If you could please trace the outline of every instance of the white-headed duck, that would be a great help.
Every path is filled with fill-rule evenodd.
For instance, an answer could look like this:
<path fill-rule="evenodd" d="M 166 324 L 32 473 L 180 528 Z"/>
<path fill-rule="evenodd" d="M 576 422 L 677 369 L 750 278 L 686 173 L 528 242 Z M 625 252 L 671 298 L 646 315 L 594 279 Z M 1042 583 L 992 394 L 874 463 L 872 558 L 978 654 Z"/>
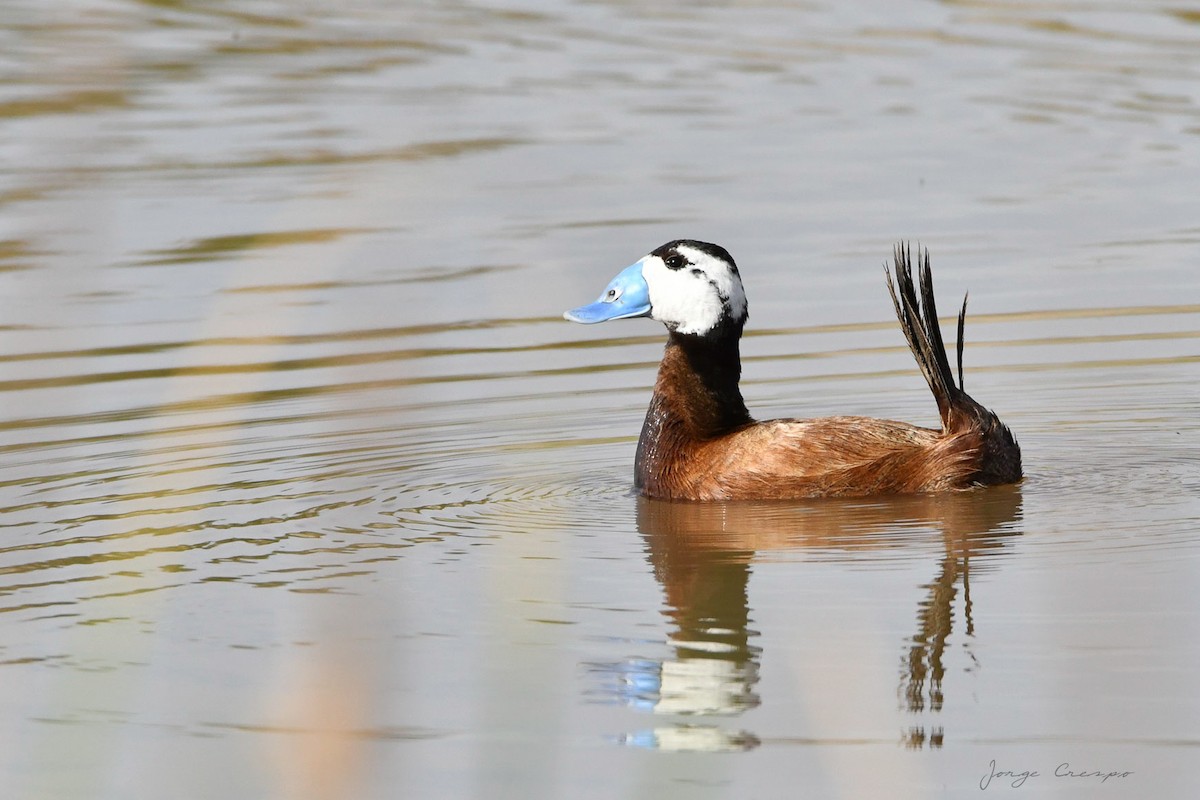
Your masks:
<path fill-rule="evenodd" d="M 586 323 L 647 316 L 665 324 L 669 335 L 635 457 L 635 486 L 646 496 L 690 500 L 780 499 L 829 496 L 856 496 L 943 491 L 1016 482 L 1022 477 L 1020 449 L 1007 426 L 962 390 L 962 333 L 966 301 L 958 318 L 958 384 L 952 373 L 938 323 L 927 250 L 919 253 L 920 301 L 914 285 L 908 247 L 895 247 L 895 286 L 888 271 L 887 283 L 903 333 L 938 405 L 943 428 L 937 430 L 889 420 L 855 416 L 755 421 L 749 414 L 738 386 L 741 372 L 739 341 L 748 315 L 746 298 L 736 264 L 724 247 L 694 240 L 676 240 L 663 245 L 617 275 L 596 302 L 565 312 L 565 319 Z"/>

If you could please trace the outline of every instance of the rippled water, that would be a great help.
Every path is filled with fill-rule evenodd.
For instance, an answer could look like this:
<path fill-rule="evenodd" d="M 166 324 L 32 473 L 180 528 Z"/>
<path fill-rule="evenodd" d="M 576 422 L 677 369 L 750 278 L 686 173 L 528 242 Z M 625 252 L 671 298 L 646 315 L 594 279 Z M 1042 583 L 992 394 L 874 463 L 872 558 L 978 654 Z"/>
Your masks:
<path fill-rule="evenodd" d="M 0 11 L 0 776 L 4 797 L 961 797 L 977 791 L 1071 797 L 1193 797 L 1200 784 L 1200 610 L 1193 599 L 1200 553 L 1200 226 L 1195 211 L 1200 149 L 1200 12 L 1175 3 L 756 3 L 650 6 L 625 2 L 301 5 L 293 2 L 13 2 Z M 759 417 L 857 412 L 933 424 L 936 412 L 892 319 L 880 267 L 898 238 L 928 244 L 945 307 L 970 289 L 966 385 L 1018 433 L 1029 475 L 1022 485 L 957 496 L 791 504 L 678 505 L 639 500 L 630 491 L 632 456 L 663 334 L 647 320 L 583 329 L 560 319 L 648 249 L 680 235 L 722 242 L 738 257 L 753 311 L 744 349 L 746 399 Z"/>

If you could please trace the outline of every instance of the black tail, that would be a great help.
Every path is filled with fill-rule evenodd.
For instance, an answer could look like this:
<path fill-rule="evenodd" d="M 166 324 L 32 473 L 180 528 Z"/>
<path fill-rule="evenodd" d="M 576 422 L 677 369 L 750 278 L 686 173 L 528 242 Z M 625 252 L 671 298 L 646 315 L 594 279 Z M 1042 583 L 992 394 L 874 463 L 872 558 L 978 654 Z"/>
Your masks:
<path fill-rule="evenodd" d="M 897 243 L 894 252 L 894 262 L 899 292 L 893 282 L 891 272 L 885 269 L 888 287 L 903 332 L 911 350 L 936 400 L 943 426 L 948 431 L 951 427 L 952 417 L 956 405 L 960 404 L 965 393 L 962 389 L 962 352 L 966 297 L 959 315 L 957 353 L 959 384 L 954 381 L 939 324 L 933 290 L 928 250 L 918 250 L 918 260 L 921 295 L 918 299 L 912 276 L 909 246 Z"/>
<path fill-rule="evenodd" d="M 913 281 L 909 247 L 905 244 L 897 244 L 894 251 L 895 285 L 890 272 L 885 268 L 888 286 L 902 330 L 916 361 L 935 398 L 944 430 L 952 433 L 974 428 L 981 436 L 980 482 L 999 483 L 1015 481 L 1021 477 L 1020 450 L 1010 431 L 995 414 L 975 401 L 963 390 L 963 338 L 967 297 L 959 311 L 957 329 L 957 352 L 958 384 L 954 380 L 940 328 L 934 295 L 928 250 L 918 249 L 920 301 Z"/>

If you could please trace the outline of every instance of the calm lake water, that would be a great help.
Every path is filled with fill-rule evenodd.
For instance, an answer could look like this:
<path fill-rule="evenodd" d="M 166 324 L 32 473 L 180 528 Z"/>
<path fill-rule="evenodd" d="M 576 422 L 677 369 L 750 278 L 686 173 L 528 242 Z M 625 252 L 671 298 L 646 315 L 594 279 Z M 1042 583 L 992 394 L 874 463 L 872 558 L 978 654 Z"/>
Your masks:
<path fill-rule="evenodd" d="M 0 787 L 4 798 L 960 798 L 977 794 L 1083 798 L 1195 798 L 1200 786 L 1200 9 L 1182 2 L 758 2 L 660 5 L 608 0 L 322 4 L 254 1 L 6 0 L 0 13 Z M 1010 424 L 1023 445 L 1028 476 L 1022 485 L 954 496 L 787 504 L 659 504 L 631 493 L 633 451 L 664 335 L 645 319 L 585 329 L 560 319 L 649 249 L 679 236 L 719 241 L 739 259 L 753 313 L 744 347 L 746 400 L 759 417 L 860 413 L 934 424 L 937 413 L 893 319 L 881 267 L 900 238 L 930 246 L 943 309 L 970 290 L 966 387 Z"/>

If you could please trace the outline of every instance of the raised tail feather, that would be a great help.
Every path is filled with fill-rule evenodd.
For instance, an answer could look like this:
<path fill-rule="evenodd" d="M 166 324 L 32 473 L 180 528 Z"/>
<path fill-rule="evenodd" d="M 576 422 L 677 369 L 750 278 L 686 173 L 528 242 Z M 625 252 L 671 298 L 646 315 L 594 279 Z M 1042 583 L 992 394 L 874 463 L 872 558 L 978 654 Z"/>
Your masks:
<path fill-rule="evenodd" d="M 928 250 L 917 250 L 921 293 L 919 301 L 913 280 L 909 247 L 905 244 L 897 244 L 894 251 L 895 279 L 900 289 L 894 284 L 891 272 L 885 269 L 888 287 L 898 319 L 911 351 L 936 400 L 944 430 L 951 430 L 955 403 L 964 393 L 960 385 L 956 385 L 950 367 L 938 320 L 935 300 L 933 292 Z M 959 318 L 959 339 L 957 345 L 960 384 L 962 379 L 962 339 L 966 302 L 965 298 Z"/>
<path fill-rule="evenodd" d="M 887 283 L 901 328 L 917 363 L 935 398 L 944 431 L 948 433 L 975 433 L 980 437 L 977 482 L 991 484 L 1017 481 L 1021 476 L 1020 449 L 1010 431 L 995 414 L 975 401 L 963 389 L 963 338 L 967 297 L 959 311 L 957 329 L 957 354 L 958 384 L 954 380 L 938 320 L 928 250 L 917 249 L 920 290 L 920 300 L 913 279 L 909 246 L 902 243 L 896 245 L 894 252 L 895 284 L 891 272 L 885 269 Z"/>

